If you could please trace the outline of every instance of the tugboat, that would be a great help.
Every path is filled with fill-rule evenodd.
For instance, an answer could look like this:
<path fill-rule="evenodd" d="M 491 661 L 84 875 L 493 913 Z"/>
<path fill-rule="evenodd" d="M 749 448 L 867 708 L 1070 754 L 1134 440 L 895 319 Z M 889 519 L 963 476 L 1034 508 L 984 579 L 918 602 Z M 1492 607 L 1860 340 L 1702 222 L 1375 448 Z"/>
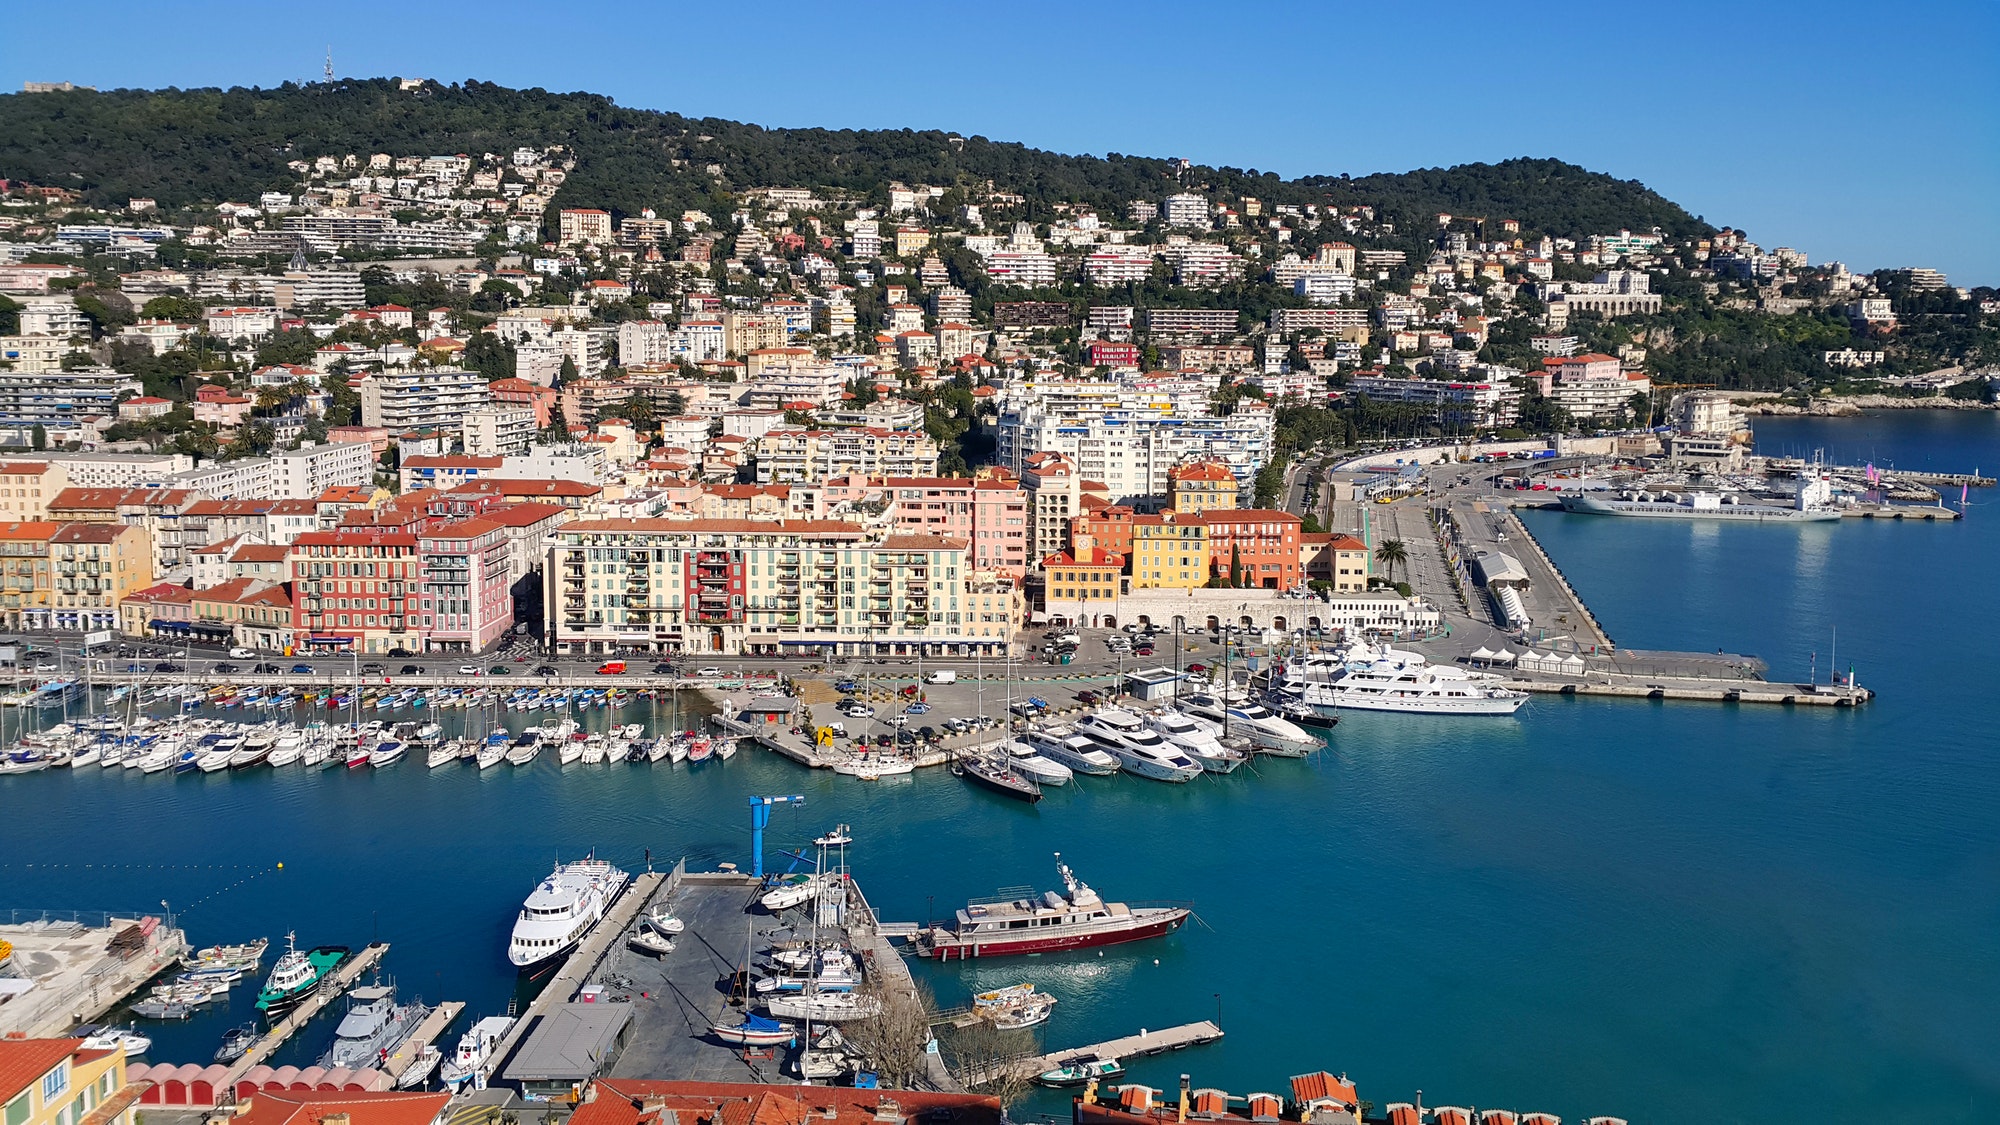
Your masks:
<path fill-rule="evenodd" d="M 287 952 L 279 958 L 258 996 L 255 1007 L 273 1021 L 280 1019 L 319 987 L 324 977 L 352 954 L 346 946 L 322 946 L 303 951 L 296 947 L 294 934 L 287 933 Z"/>
<path fill-rule="evenodd" d="M 440 1080 L 455 1093 L 462 1092 L 469 1084 L 476 1088 L 484 1088 L 483 1071 L 494 1049 L 513 1025 L 515 1019 L 505 1016 L 489 1016 L 479 1020 L 461 1038 L 452 1057 L 442 1062 L 439 1072 Z"/>
<path fill-rule="evenodd" d="M 1037 898 L 1020 893 L 974 901 L 958 911 L 952 927 L 936 926 L 918 935 L 919 946 L 928 956 L 941 960 L 1063 951 L 1122 943 L 1169 934 L 1192 914 L 1191 903 L 1145 904 L 1106 903 L 1063 862 L 1057 852 L 1058 867 L 1066 892 L 1047 891 Z"/>

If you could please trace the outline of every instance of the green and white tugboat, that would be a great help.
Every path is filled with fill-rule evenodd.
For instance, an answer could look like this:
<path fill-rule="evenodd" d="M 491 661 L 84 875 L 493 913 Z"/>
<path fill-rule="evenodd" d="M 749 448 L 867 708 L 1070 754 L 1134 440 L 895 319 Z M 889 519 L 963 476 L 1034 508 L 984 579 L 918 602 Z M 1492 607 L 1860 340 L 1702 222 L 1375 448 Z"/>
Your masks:
<path fill-rule="evenodd" d="M 302 951 L 296 947 L 294 934 L 287 933 L 287 950 L 275 963 L 273 970 L 259 994 L 255 1006 L 275 1023 L 317 989 L 324 978 L 352 954 L 346 946 L 322 946 Z"/>

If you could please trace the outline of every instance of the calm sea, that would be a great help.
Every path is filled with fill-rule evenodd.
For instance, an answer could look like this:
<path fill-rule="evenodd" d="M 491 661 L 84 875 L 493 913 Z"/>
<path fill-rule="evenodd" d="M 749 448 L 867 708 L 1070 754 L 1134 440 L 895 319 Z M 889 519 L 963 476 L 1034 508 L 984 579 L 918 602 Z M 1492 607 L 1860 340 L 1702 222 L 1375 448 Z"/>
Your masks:
<path fill-rule="evenodd" d="M 1181 1072 L 1236 1093 L 1284 1089 L 1289 1075 L 1325 1068 L 1352 1075 L 1366 1099 L 1496 1107 L 1667 1120 L 1971 1121 L 2000 1119 L 2000 785 L 1993 672 L 2000 620 L 2000 494 L 1986 489 L 1961 525 L 1860 523 L 1802 528 L 1705 526 L 1531 514 L 1531 527 L 1622 645 L 1756 652 L 1785 678 L 1852 670 L 1880 698 L 1857 712 L 1538 698 L 1513 721 L 1347 718 L 1326 754 L 1179 788 L 1116 778 L 1057 792 L 1035 809 L 991 798 L 939 773 L 874 786 L 806 771 L 762 753 L 690 769 L 463 769 L 156 777 L 115 769 L 0 778 L 0 908 L 173 908 L 199 944 L 297 932 L 303 943 L 394 942 L 387 966 L 407 994 L 469 1000 L 474 1015 L 502 1010 L 516 985 L 502 951 L 517 904 L 553 861 L 591 849 L 624 863 L 747 861 L 747 795 L 803 794 L 805 807 L 776 814 L 770 843 L 795 845 L 838 822 L 853 825 L 855 873 L 886 918 L 919 920 L 1004 885 L 1053 886 L 1057 850 L 1110 899 L 1194 898 L 1202 921 L 1169 939 L 1096 956 L 1036 958 L 921 971 L 943 1004 L 1012 980 L 1031 980 L 1063 1000 L 1045 1034 L 1053 1048 L 1221 1014 L 1222 1044 L 1134 1064 L 1135 1079 L 1168 1088 Z M 2000 417 L 1916 412 L 1848 420 L 1762 420 L 1765 448 L 1912 467 L 2000 469 Z M 223 1029 L 252 1015 L 244 999 L 160 1033 L 154 1061 L 206 1061 Z M 291 1048 L 297 1062 L 325 1047 L 325 1028 Z"/>

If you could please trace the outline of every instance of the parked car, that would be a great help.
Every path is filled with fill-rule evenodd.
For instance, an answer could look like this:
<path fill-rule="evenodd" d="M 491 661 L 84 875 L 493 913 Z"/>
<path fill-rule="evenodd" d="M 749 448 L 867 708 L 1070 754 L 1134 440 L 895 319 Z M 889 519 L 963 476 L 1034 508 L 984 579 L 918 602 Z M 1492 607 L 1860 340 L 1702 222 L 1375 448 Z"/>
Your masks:
<path fill-rule="evenodd" d="M 1145 644 L 1135 647 L 1132 651 L 1133 655 L 1141 657 L 1149 657 L 1155 655 L 1155 650 L 1153 646 L 1149 644 Z"/>
<path fill-rule="evenodd" d="M 406 675 L 410 675 L 421 674 L 422 670 L 420 666 L 410 664 L 406 664 L 401 667 L 399 674 Z"/>
<path fill-rule="evenodd" d="M 1187 672 L 1198 674 L 1205 672 L 1207 669 L 1207 665 L 1200 663 L 1192 663 L 1187 666 Z"/>
<path fill-rule="evenodd" d="M 844 693 L 852 693 L 859 690 L 859 686 L 857 682 L 851 679 L 844 679 L 835 683 L 835 690 Z"/>
<path fill-rule="evenodd" d="M 310 675 L 314 673 L 315 669 L 311 664 L 295 664 L 289 671 L 293 674 Z"/>
<path fill-rule="evenodd" d="M 185 671 L 184 666 L 180 664 L 171 662 L 160 662 L 155 665 L 154 672 L 165 673 L 172 673 Z"/>
<path fill-rule="evenodd" d="M 862 719 L 872 719 L 876 713 L 874 708 L 868 705 L 857 702 L 842 707 L 842 713 L 851 718 Z"/>
<path fill-rule="evenodd" d="M 1087 705 L 1095 705 L 1102 701 L 1103 697 L 1098 691 L 1086 689 L 1075 693 L 1075 698 Z"/>
<path fill-rule="evenodd" d="M 384 670 L 383 665 L 378 662 L 371 662 L 361 666 L 361 672 L 372 675 L 381 674 Z"/>
<path fill-rule="evenodd" d="M 252 670 L 255 674 L 278 674 L 281 670 L 277 664 L 267 662 L 256 665 Z"/>
<path fill-rule="evenodd" d="M 408 658 L 416 655 L 414 652 L 400 647 L 394 647 L 385 654 L 393 658 Z"/>
<path fill-rule="evenodd" d="M 910 745 L 916 742 L 917 736 L 907 729 L 898 729 L 895 735 L 895 742 L 904 745 Z"/>
<path fill-rule="evenodd" d="M 539 675 L 554 675 L 558 674 L 557 669 L 549 665 L 541 665 L 534 670 L 534 674 Z"/>
<path fill-rule="evenodd" d="M 496 676 L 505 676 L 511 674 L 511 669 L 505 665 L 497 665 L 490 670 L 489 675 Z"/>
<path fill-rule="evenodd" d="M 875 741 L 877 746 L 885 748 L 892 746 L 895 742 L 890 734 L 885 732 L 877 735 Z"/>
<path fill-rule="evenodd" d="M 460 667 L 456 670 L 459 675 L 476 677 L 480 674 L 480 670 L 475 666 L 465 665 Z"/>
<path fill-rule="evenodd" d="M 905 713 L 912 715 L 920 715 L 928 713 L 932 707 L 926 702 L 919 701 L 909 704 L 905 709 Z"/>
<path fill-rule="evenodd" d="M 698 669 L 697 676 L 704 678 L 717 678 L 726 675 L 725 670 L 719 667 L 710 666 Z"/>
<path fill-rule="evenodd" d="M 219 663 L 213 666 L 213 671 L 220 674 L 233 673 L 239 671 L 239 667 L 232 663 Z"/>

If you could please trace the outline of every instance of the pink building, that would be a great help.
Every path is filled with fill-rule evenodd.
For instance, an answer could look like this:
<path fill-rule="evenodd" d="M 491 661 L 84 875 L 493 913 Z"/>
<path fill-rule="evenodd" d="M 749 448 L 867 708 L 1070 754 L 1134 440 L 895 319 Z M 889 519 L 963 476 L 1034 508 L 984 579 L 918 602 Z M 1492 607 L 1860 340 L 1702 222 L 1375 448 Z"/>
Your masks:
<path fill-rule="evenodd" d="M 1025 574 L 1029 561 L 1026 495 L 1017 480 L 944 477 L 846 477 L 826 481 L 823 497 L 828 504 L 878 497 L 890 503 L 889 514 L 899 528 L 908 532 L 964 539 L 967 543 L 968 563 L 972 569 L 997 571 L 1018 579 Z"/>
<path fill-rule="evenodd" d="M 418 536 L 424 650 L 430 652 L 479 652 L 501 639 L 513 623 L 510 589 L 510 537 L 508 527 L 497 521 L 476 517 L 436 525 Z"/>

